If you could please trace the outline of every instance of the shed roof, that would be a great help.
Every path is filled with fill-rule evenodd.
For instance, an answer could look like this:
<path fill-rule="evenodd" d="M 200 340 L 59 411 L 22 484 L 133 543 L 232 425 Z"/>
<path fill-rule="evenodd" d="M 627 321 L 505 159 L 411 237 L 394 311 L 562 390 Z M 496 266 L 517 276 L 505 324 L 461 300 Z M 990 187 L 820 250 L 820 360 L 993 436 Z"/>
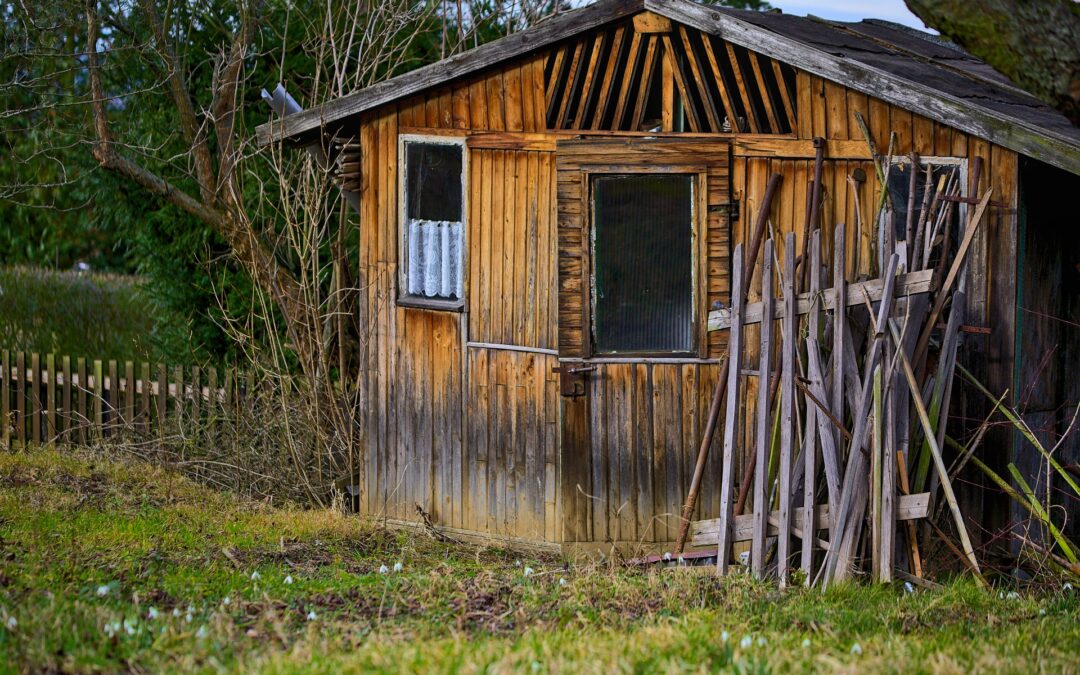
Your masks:
<path fill-rule="evenodd" d="M 1022 90 L 988 65 L 945 41 L 919 31 L 874 20 L 851 23 L 701 5 L 690 0 L 601 0 L 593 5 L 557 15 L 526 30 L 379 83 L 311 109 L 259 126 L 258 142 L 308 137 L 321 128 L 334 128 L 349 117 L 498 64 L 641 11 L 648 10 L 950 126 L 1080 175 L 1080 131 L 1062 114 Z"/>

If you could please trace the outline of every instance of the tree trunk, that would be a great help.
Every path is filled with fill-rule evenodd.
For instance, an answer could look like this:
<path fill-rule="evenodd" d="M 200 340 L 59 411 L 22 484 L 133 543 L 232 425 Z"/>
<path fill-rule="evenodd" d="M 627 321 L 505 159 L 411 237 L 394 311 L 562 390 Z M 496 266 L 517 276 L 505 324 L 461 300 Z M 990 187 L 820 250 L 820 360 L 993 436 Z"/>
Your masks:
<path fill-rule="evenodd" d="M 1022 88 L 1064 113 L 1075 126 L 1080 126 L 1080 4 L 1071 0 L 906 0 L 907 6 L 929 26 L 992 66 Z"/>

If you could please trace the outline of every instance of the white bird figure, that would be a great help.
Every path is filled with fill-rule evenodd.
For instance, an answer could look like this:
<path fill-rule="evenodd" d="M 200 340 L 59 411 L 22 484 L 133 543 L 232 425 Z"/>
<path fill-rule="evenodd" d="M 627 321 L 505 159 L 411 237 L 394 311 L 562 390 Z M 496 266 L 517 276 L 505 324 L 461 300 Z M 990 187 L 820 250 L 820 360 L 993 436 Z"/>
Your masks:
<path fill-rule="evenodd" d="M 399 572 L 403 571 L 403 563 L 399 561 L 394 564 L 393 569 L 394 572 Z"/>
<path fill-rule="evenodd" d="M 386 575 L 389 571 L 389 568 L 384 564 L 380 566 L 378 572 L 380 574 Z"/>
<path fill-rule="evenodd" d="M 860 644 L 857 642 L 851 646 L 850 653 L 857 656 L 861 655 L 863 652 Z"/>
<path fill-rule="evenodd" d="M 291 575 L 287 575 L 284 580 L 285 585 L 290 585 L 293 583 L 293 579 Z"/>

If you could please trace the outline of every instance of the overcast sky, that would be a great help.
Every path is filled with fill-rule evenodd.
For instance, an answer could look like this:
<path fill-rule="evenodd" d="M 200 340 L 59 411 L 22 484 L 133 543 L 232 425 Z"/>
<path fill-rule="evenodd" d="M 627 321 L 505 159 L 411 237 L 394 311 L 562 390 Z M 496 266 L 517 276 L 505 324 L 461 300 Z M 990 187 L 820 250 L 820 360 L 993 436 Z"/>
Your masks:
<path fill-rule="evenodd" d="M 869 2 L 865 0 L 769 0 L 770 4 L 783 10 L 785 14 L 800 15 L 812 14 L 820 17 L 844 21 L 856 21 L 866 18 L 875 18 L 887 20 L 926 30 L 922 21 L 909 11 L 903 0 L 874 0 Z"/>

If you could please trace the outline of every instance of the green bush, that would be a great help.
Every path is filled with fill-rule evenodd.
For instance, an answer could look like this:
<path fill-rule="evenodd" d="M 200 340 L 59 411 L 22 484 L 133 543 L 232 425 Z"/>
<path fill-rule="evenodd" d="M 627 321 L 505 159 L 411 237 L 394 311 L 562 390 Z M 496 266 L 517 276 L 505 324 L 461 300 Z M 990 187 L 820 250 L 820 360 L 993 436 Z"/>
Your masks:
<path fill-rule="evenodd" d="M 36 267 L 0 267 L 0 349 L 79 356 L 98 359 L 153 361 L 187 360 L 184 355 L 163 353 L 161 336 L 174 333 L 181 328 L 161 312 L 143 291 L 141 278 L 123 275 L 59 272 Z"/>

